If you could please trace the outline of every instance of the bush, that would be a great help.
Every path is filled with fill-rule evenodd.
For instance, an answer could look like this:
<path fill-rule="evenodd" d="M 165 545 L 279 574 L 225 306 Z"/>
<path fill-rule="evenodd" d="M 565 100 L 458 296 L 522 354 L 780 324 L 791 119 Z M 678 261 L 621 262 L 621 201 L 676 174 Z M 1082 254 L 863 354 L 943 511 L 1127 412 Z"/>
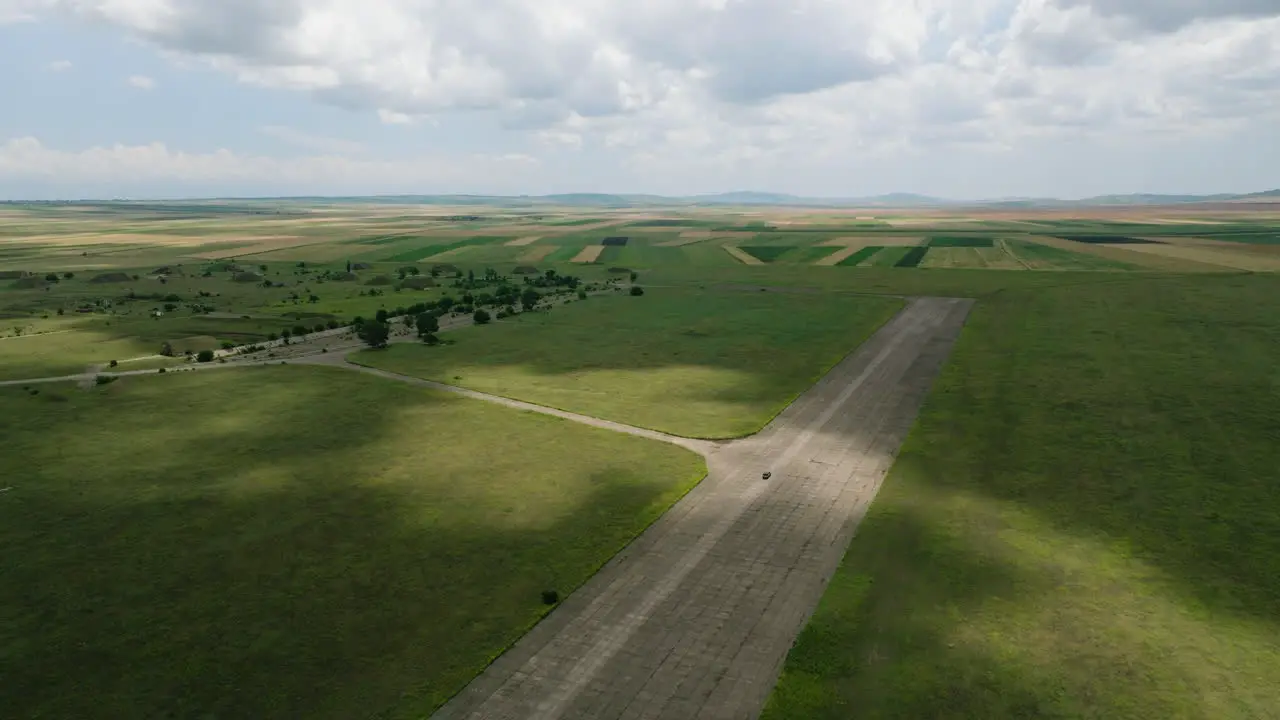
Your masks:
<path fill-rule="evenodd" d="M 588 296 L 586 291 L 581 289 L 577 291 L 577 296 L 579 300 L 585 300 Z"/>
<path fill-rule="evenodd" d="M 166 368 L 162 367 L 158 369 L 158 374 L 163 374 L 167 372 Z"/>
<path fill-rule="evenodd" d="M 223 341 L 220 346 L 225 350 L 229 350 L 235 348 L 235 343 L 228 341 Z"/>
<path fill-rule="evenodd" d="M 643 296 L 644 292 L 643 288 L 639 286 L 632 286 L 630 290 L 630 296 Z"/>
<path fill-rule="evenodd" d="M 103 375 L 97 375 L 95 378 L 95 384 L 100 386 L 109 384 L 113 382 L 117 379 L 115 376 Z"/>
<path fill-rule="evenodd" d="M 544 605 L 553 605 L 557 604 L 559 600 L 559 596 L 557 590 L 545 590 L 541 592 L 541 599 Z"/>
<path fill-rule="evenodd" d="M 175 353 L 170 342 L 164 342 L 159 352 L 160 355 L 168 357 L 173 357 Z"/>
<path fill-rule="evenodd" d="M 114 368 L 118 366 L 118 361 L 116 360 L 111 360 L 109 363 L 109 367 Z"/>
<path fill-rule="evenodd" d="M 207 350 L 201 350 L 196 356 L 196 362 L 205 363 L 211 362 L 214 358 L 214 351 L 205 349 Z"/>
<path fill-rule="evenodd" d="M 486 311 L 482 309 L 477 309 L 473 315 L 473 320 L 475 324 L 480 325 L 486 324 L 490 322 L 491 318 L 490 314 Z"/>

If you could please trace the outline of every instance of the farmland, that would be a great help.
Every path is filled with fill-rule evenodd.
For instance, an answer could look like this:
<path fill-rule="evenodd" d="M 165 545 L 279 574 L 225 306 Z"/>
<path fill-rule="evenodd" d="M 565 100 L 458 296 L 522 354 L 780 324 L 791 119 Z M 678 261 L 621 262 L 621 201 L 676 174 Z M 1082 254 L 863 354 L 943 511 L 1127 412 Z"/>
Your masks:
<path fill-rule="evenodd" d="M 1272 478 L 1279 465 L 1280 215 L 1268 206 L 973 211 L 740 207 L 502 207 L 265 200 L 0 206 L 0 560 L 11 574 L 0 590 L 0 671 L 19 717 L 426 717 L 546 615 L 588 607 L 589 577 L 687 492 L 732 491 L 663 516 L 690 539 L 721 531 L 735 552 L 661 556 L 661 537 L 630 545 L 621 573 L 658 551 L 657 574 L 630 598 L 721 577 L 700 565 L 747 557 L 751 532 L 766 533 L 768 553 L 787 545 L 798 513 L 771 530 L 764 519 L 832 503 L 800 487 L 868 491 L 875 500 L 790 656 L 764 717 L 1265 717 L 1279 702 L 1280 498 Z M 907 439 L 882 488 L 834 479 L 857 445 L 900 428 Z M 916 422 L 884 428 L 859 393 L 906 391 L 928 395 Z M 437 316 L 439 337 L 390 321 L 386 349 L 368 349 L 352 329 L 419 312 Z M 916 341 L 943 369 L 932 390 L 890 367 Z M 598 653 L 587 695 L 630 682 L 616 667 L 635 654 L 625 637 L 612 661 Z M 813 447 L 773 455 L 743 451 L 793 436 Z M 832 367 L 857 361 L 844 389 L 816 384 Z M 662 618 L 670 606 L 638 599 L 631 618 Z M 686 673 L 692 683 L 722 670 L 706 657 Z M 921 299 L 969 310 L 911 314 Z M 938 336 L 942 314 L 956 323 L 954 351 Z M 747 510 L 735 525 L 716 514 L 739 500 Z M 700 598 L 750 591 L 727 580 Z M 885 452 L 865 455 L 855 470 L 894 460 Z M 199 351 L 227 353 L 222 362 L 197 363 Z M 798 395 L 811 415 L 789 417 Z M 753 487 L 772 466 L 775 484 Z"/>

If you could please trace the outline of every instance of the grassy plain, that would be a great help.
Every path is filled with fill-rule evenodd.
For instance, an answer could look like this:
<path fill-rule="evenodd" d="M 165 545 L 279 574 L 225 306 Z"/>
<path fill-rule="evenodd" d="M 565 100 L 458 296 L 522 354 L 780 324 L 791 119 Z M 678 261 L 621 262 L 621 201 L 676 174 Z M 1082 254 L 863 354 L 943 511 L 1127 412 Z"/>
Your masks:
<path fill-rule="evenodd" d="M 463 329 L 449 335 L 457 344 L 435 347 L 404 345 L 357 354 L 352 360 L 361 364 L 690 437 L 725 438 L 752 434 L 892 316 L 902 305 L 897 299 L 862 296 L 817 297 L 801 294 L 701 290 L 650 289 L 643 297 L 598 297 L 543 313 L 523 314 L 493 326 Z"/>
<path fill-rule="evenodd" d="M 1280 485 L 1275 482 L 1280 436 L 1280 280 L 1258 275 L 1108 282 L 999 293 L 981 301 L 819 609 L 792 651 L 765 718 L 925 717 L 936 718 L 1107 717 L 1261 718 L 1280 708 Z"/>
<path fill-rule="evenodd" d="M 0 388 L 0 475 L 11 488 L 0 495 L 0 669 L 7 717 L 215 717 L 276 718 L 424 717 L 546 613 L 541 590 L 569 593 L 704 474 L 702 458 L 680 448 L 333 369 L 277 367 L 128 378 L 89 391 L 47 385 L 34 397 L 17 388 Z"/>

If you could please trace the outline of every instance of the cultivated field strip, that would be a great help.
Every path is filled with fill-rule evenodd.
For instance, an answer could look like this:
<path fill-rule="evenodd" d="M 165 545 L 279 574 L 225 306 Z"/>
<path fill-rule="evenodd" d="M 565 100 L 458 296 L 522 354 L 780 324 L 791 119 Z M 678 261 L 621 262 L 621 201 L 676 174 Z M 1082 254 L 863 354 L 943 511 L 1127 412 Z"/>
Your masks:
<path fill-rule="evenodd" d="M 710 476 L 435 715 L 439 720 L 589 718 L 753 718 L 760 712 L 793 641 L 812 612 L 890 465 L 969 311 L 971 300 L 917 299 L 754 437 L 725 444 L 708 453 Z"/>

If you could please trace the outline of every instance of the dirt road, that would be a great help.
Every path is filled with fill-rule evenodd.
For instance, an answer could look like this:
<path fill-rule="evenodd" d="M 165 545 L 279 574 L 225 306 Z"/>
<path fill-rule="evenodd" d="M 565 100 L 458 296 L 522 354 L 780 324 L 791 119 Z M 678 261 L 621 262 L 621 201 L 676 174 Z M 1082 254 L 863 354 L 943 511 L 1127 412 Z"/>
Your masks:
<path fill-rule="evenodd" d="M 971 300 L 918 299 L 755 436 L 719 446 L 708 454 L 710 474 L 703 482 L 435 715 L 436 720 L 493 719 L 750 718 L 758 716 L 794 639 L 817 604 L 856 527 L 873 498 L 969 311 Z"/>

